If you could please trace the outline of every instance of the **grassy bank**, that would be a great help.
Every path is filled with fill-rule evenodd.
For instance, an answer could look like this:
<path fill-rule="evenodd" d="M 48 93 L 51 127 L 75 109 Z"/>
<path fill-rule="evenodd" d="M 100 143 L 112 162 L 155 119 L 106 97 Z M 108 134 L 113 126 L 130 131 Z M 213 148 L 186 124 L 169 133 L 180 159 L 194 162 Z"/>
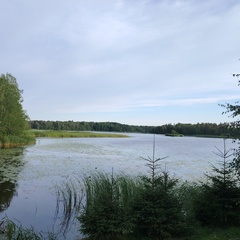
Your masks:
<path fill-rule="evenodd" d="M 128 136 L 123 134 L 109 133 L 102 133 L 90 132 L 72 131 L 63 131 L 55 130 L 57 131 L 51 130 L 43 130 L 45 131 L 39 130 L 31 130 L 28 132 L 32 133 L 35 137 L 43 137 L 62 138 L 101 138 L 105 137 L 110 138 L 108 137 L 115 138 L 119 138 L 128 137 Z"/>
<path fill-rule="evenodd" d="M 35 142 L 35 138 L 39 137 L 60 138 L 121 138 L 128 137 L 128 136 L 124 134 L 110 133 L 102 133 L 90 132 L 70 131 L 63 131 L 55 130 L 57 131 L 51 130 L 29 130 L 18 136 L 6 136 L 0 140 L 0 148 L 9 148 L 27 145 L 34 144 Z"/>
<path fill-rule="evenodd" d="M 5 137 L 1 139 L 0 146 L 0 148 L 9 148 L 21 146 L 33 144 L 35 143 L 35 135 L 30 131 L 25 131 L 24 133 L 18 136 L 5 136 Z"/>

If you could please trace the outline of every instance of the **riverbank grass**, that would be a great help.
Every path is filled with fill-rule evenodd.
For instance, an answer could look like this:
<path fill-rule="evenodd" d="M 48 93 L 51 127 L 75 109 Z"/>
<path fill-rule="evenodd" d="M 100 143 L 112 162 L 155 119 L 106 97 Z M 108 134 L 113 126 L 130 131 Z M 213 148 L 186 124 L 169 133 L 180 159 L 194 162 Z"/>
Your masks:
<path fill-rule="evenodd" d="M 110 133 L 84 132 L 86 131 L 80 132 L 82 131 L 69 131 L 51 130 L 30 130 L 29 132 L 33 134 L 36 137 L 41 137 L 60 138 L 107 138 L 121 138 L 128 137 L 128 136 L 124 134 Z"/>
<path fill-rule="evenodd" d="M 22 146 L 27 145 L 34 144 L 35 142 L 35 135 L 30 131 L 24 131 L 21 135 L 17 136 L 12 135 L 6 136 L 3 137 L 0 142 L 0 148 L 9 148 Z"/>
<path fill-rule="evenodd" d="M 18 225 L 12 221 L 8 219 L 4 219 L 3 221 L 0 221 L 1 225 L 0 232 L 0 239 L 3 240 L 57 240 L 57 235 L 51 232 L 45 233 L 41 232 L 37 232 L 33 227 L 29 228 L 24 228 L 20 225 Z"/>

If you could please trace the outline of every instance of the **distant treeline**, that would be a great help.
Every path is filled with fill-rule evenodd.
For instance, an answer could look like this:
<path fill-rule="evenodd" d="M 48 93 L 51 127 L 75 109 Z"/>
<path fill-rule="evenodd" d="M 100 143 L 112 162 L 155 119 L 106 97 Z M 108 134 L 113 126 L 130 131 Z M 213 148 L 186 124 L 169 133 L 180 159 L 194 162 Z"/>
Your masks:
<path fill-rule="evenodd" d="M 201 135 L 205 136 L 207 135 L 212 136 L 231 135 L 235 135 L 231 130 L 227 128 L 226 124 L 222 123 L 221 124 L 211 123 L 184 124 L 184 123 L 171 124 L 167 124 L 160 126 L 142 126 L 122 124 L 114 122 L 87 122 L 83 121 L 79 122 L 69 121 L 52 121 L 34 120 L 29 122 L 32 129 L 47 130 L 57 130 L 80 131 L 92 131 L 115 132 L 127 132 L 146 133 L 165 134 L 173 132 L 177 132 L 177 133 L 189 136 L 194 135 L 192 136 Z"/>
<path fill-rule="evenodd" d="M 69 121 L 51 121 L 33 120 L 35 121 L 30 121 L 30 125 L 32 129 L 49 130 L 58 130 L 79 131 L 93 131 L 114 132 L 128 132 L 147 133 L 151 133 L 153 129 L 153 127 L 145 126 L 139 126 L 122 124 L 114 122 L 87 122 L 83 121 L 79 122 Z"/>
<path fill-rule="evenodd" d="M 161 134 L 176 132 L 180 134 L 191 136 L 191 135 L 196 136 L 202 136 L 200 135 L 207 136 L 205 135 L 214 136 L 222 136 L 231 135 L 232 137 L 233 133 L 232 130 L 229 129 L 226 124 L 222 123 L 218 124 L 214 123 L 206 123 L 188 124 L 179 123 L 175 124 L 168 124 L 160 126 L 154 128 L 154 133 Z"/>

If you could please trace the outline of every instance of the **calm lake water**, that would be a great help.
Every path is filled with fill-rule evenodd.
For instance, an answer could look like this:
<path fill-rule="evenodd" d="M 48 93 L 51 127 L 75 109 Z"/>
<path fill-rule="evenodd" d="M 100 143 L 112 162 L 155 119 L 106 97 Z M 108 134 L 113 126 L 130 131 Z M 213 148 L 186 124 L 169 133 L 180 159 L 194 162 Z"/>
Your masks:
<path fill-rule="evenodd" d="M 153 147 L 154 135 L 148 134 L 128 134 L 130 138 L 68 138 L 62 139 L 38 138 L 36 144 L 28 147 L 13 149 L 0 149 L 0 220 L 6 217 L 17 222 L 19 221 L 25 227 L 29 227 L 33 226 L 37 231 L 55 231 L 58 229 L 60 220 L 53 221 L 55 215 L 57 195 L 57 187 L 61 186 L 69 180 L 73 180 L 77 178 L 93 174 L 97 171 L 109 173 L 122 173 L 130 175 L 136 175 L 149 173 L 143 158 L 153 157 Z M 166 169 L 173 175 L 183 180 L 197 181 L 204 177 L 204 173 L 211 171 L 211 164 L 216 165 L 221 159 L 212 152 L 217 152 L 216 147 L 223 151 L 223 140 L 215 138 L 175 137 L 168 137 L 161 135 L 155 135 L 155 158 L 169 157 L 161 161 L 162 169 Z M 79 236 L 78 227 L 78 223 L 74 222 L 72 227 L 66 235 L 66 239 L 76 239 L 75 236 Z M 226 140 L 227 149 L 235 147 L 231 140 Z"/>

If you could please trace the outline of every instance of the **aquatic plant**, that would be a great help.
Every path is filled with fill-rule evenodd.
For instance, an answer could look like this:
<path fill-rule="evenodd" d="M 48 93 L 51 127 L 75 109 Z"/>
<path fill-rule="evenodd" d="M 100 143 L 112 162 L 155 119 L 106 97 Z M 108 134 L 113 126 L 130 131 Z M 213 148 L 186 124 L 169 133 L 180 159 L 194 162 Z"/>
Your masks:
<path fill-rule="evenodd" d="M 86 198 L 86 202 L 81 211 L 78 220 L 80 221 L 82 233 L 94 239 L 118 239 L 130 235 L 134 226 L 133 219 L 131 216 L 132 212 L 132 202 L 139 189 L 138 182 L 131 178 L 126 176 L 116 176 L 99 173 L 91 177 L 85 178 L 84 182 Z"/>
<path fill-rule="evenodd" d="M 37 232 L 33 227 L 29 228 L 24 228 L 20 225 L 18 225 L 14 222 L 8 219 L 5 219 L 1 221 L 0 238 L 6 240 L 57 240 L 57 235 L 53 233 L 50 232 L 46 234 L 44 234 L 41 232 Z"/>
<path fill-rule="evenodd" d="M 58 232 L 62 232 L 64 234 L 69 230 L 69 226 L 70 226 L 75 223 L 77 217 L 80 211 L 80 210 L 84 195 L 83 192 L 83 187 L 81 183 L 78 179 L 74 179 L 76 180 L 69 180 L 60 186 L 57 187 L 57 202 L 55 214 L 53 223 L 54 221 L 55 223 L 58 218 L 60 220 L 60 224 L 59 227 Z"/>
<path fill-rule="evenodd" d="M 0 148 L 9 148 L 21 146 L 32 144 L 36 143 L 35 142 L 35 137 L 33 133 L 29 131 L 24 131 L 22 134 L 17 136 L 13 135 L 5 136 L 3 137 L 1 142 L 0 143 Z"/>
<path fill-rule="evenodd" d="M 78 138 L 85 137 L 83 138 L 94 137 L 94 138 L 101 137 L 116 138 L 128 137 L 128 136 L 124 134 L 108 133 L 87 132 L 79 131 L 70 131 L 52 130 L 31 130 L 30 132 L 36 136 L 34 137 L 42 137 L 61 138 Z"/>

